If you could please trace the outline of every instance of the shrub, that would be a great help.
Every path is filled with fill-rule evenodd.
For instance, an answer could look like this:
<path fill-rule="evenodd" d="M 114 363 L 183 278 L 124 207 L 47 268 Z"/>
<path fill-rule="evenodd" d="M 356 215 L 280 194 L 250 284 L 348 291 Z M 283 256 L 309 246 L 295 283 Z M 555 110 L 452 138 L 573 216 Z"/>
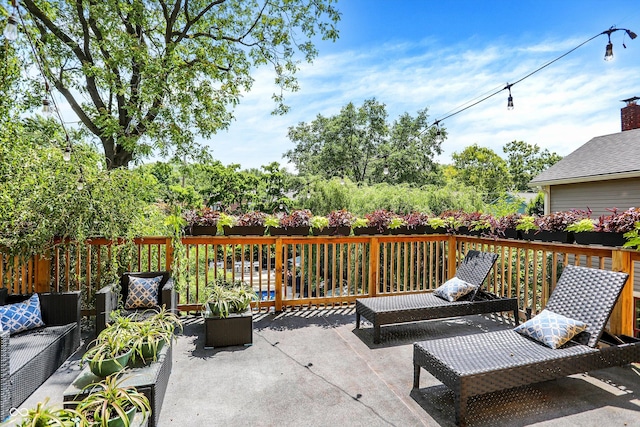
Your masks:
<path fill-rule="evenodd" d="M 328 225 L 331 227 L 351 227 L 356 219 L 356 216 L 351 213 L 345 209 L 333 211 L 328 215 Z"/>

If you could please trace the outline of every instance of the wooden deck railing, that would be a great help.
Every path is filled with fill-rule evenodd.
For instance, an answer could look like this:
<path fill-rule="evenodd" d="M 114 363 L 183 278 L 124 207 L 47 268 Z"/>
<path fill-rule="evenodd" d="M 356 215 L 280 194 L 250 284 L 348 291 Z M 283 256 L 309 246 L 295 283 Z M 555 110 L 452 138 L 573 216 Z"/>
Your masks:
<path fill-rule="evenodd" d="M 497 294 L 510 297 L 517 296 L 522 314 L 541 311 L 555 286 L 564 266 L 572 264 L 624 271 L 630 274 L 630 279 L 611 318 L 611 328 L 616 332 L 633 335 L 633 287 L 634 265 L 640 261 L 640 253 L 612 248 L 464 236 L 430 235 L 413 235 L 401 236 L 380 235 L 374 236 L 326 237 L 290 236 L 284 237 L 186 237 L 182 239 L 186 250 L 186 286 L 180 290 L 179 307 L 185 311 L 199 310 L 206 296 L 206 287 L 218 277 L 244 281 L 252 286 L 262 299 L 254 305 L 256 309 L 263 310 L 310 306 L 332 306 L 353 303 L 356 298 L 430 291 L 455 274 L 456 265 L 467 251 L 473 249 L 495 252 L 500 255 L 486 282 L 487 289 Z M 79 290 L 83 293 L 83 313 L 91 314 L 94 291 L 112 282 L 116 271 L 153 271 L 170 269 L 172 258 L 170 239 L 163 237 L 144 237 L 119 247 L 104 239 L 89 239 L 85 243 L 59 242 L 48 255 L 33 257 L 25 262 L 0 256 L 0 285 L 9 289 L 10 293 Z"/>

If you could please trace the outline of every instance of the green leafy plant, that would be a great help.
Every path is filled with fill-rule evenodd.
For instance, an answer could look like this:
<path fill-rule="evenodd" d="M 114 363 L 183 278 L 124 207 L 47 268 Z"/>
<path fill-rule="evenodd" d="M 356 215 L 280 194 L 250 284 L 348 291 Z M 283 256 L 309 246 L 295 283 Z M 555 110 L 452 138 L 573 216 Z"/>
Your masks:
<path fill-rule="evenodd" d="M 84 390 L 90 390 L 90 394 L 78 403 L 77 410 L 85 416 L 93 426 L 108 427 L 109 421 L 119 417 L 123 422 L 126 427 L 130 426 L 132 418 L 136 411 L 140 411 L 145 419 L 151 411 L 150 405 L 146 396 L 142 393 L 137 391 L 135 387 L 122 385 L 126 377 L 121 378 L 117 375 L 112 375 L 99 382 L 88 385 Z"/>
<path fill-rule="evenodd" d="M 90 345 L 89 349 L 85 352 L 81 359 L 81 365 L 88 363 L 96 374 L 104 370 L 109 374 L 111 370 L 116 371 L 124 369 L 132 352 L 131 345 L 131 332 L 120 329 L 117 333 L 113 333 L 113 329 L 106 328 Z"/>
<path fill-rule="evenodd" d="M 369 220 L 366 218 L 361 218 L 359 217 L 355 219 L 352 224 L 352 228 L 358 228 L 367 227 L 369 224 Z"/>
<path fill-rule="evenodd" d="M 524 215 L 518 219 L 516 229 L 522 231 L 528 232 L 531 231 L 536 231 L 540 229 L 536 223 L 536 217 L 528 215 Z"/>
<path fill-rule="evenodd" d="M 321 216 L 313 216 L 310 221 L 311 226 L 312 228 L 317 230 L 321 230 L 329 226 L 329 220 L 327 217 Z"/>
<path fill-rule="evenodd" d="M 640 251 L 640 221 L 636 221 L 634 225 L 634 229 L 625 233 L 624 236 L 628 241 L 622 247 L 629 248 L 633 248 Z"/>
<path fill-rule="evenodd" d="M 42 402 L 38 402 L 35 408 L 29 409 L 27 414 L 18 426 L 23 427 L 88 427 L 89 423 L 85 417 L 81 412 L 74 409 L 65 409 L 57 408 L 48 404 L 49 399 L 47 398 Z"/>
<path fill-rule="evenodd" d="M 596 227 L 592 219 L 585 218 L 578 221 L 568 225 L 566 228 L 567 231 L 578 232 L 583 232 L 594 231 Z"/>
<path fill-rule="evenodd" d="M 432 217 L 427 220 L 427 225 L 433 229 L 444 228 L 446 227 L 447 223 L 445 219 L 438 217 Z"/>
<path fill-rule="evenodd" d="M 328 225 L 331 227 L 351 227 L 356 219 L 356 216 L 352 214 L 352 213 L 345 209 L 335 210 L 329 213 L 328 218 Z"/>
<path fill-rule="evenodd" d="M 206 301 L 203 306 L 204 310 L 208 309 L 213 316 L 218 316 L 224 318 L 228 317 L 232 313 L 241 313 L 247 310 L 252 302 L 259 300 L 255 291 L 241 281 L 232 282 L 230 281 L 218 280 L 213 286 L 208 289 Z"/>
<path fill-rule="evenodd" d="M 270 227 L 279 227 L 280 222 L 280 218 L 276 215 L 267 215 L 265 219 L 265 226 Z"/>
<path fill-rule="evenodd" d="M 389 229 L 396 229 L 406 225 L 406 221 L 401 217 L 397 216 L 390 219 L 388 226 Z"/>

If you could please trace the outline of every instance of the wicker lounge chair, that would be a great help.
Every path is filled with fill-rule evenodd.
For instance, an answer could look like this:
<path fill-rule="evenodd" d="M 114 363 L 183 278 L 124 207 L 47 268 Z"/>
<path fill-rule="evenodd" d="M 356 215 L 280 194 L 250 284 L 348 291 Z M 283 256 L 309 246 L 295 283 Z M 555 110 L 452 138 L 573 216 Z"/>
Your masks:
<path fill-rule="evenodd" d="M 455 276 L 478 287 L 476 291 L 454 302 L 449 302 L 431 293 L 424 293 L 394 296 L 375 297 L 356 300 L 356 328 L 360 327 L 361 316 L 373 323 L 374 329 L 374 343 L 380 343 L 380 327 L 383 325 L 403 323 L 434 319 L 488 313 L 509 311 L 513 313 L 517 323 L 518 319 L 517 298 L 502 298 L 480 289 L 481 286 L 497 259 L 498 255 L 493 253 L 486 253 L 473 250 L 468 252 L 456 271 Z"/>
<path fill-rule="evenodd" d="M 511 330 L 500 331 L 419 342 L 414 344 L 414 389 L 419 388 L 420 368 L 424 368 L 453 391 L 456 411 L 456 421 L 460 426 L 465 424 L 468 399 L 478 395 L 563 377 L 578 373 L 640 361 L 640 340 L 624 336 L 622 341 L 614 341 L 614 337 L 607 334 L 609 343 L 601 339 L 605 325 L 628 277 L 627 273 L 622 273 L 568 265 L 564 270 L 545 309 L 588 324 L 588 328 L 562 347 L 553 349 Z M 600 348 L 595 347 L 600 340 Z"/>

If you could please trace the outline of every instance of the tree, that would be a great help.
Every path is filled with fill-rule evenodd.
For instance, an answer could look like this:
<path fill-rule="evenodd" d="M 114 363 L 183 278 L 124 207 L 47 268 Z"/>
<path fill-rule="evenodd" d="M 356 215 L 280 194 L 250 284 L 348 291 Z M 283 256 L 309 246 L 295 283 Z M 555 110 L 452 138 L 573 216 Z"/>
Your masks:
<path fill-rule="evenodd" d="M 488 203 L 493 201 L 505 192 L 510 187 L 510 180 L 509 173 L 506 162 L 491 149 L 474 144 L 466 148 L 461 152 L 452 154 L 454 165 L 458 173 L 458 179 L 465 184 L 475 188 L 482 193 L 484 201 Z"/>
<path fill-rule="evenodd" d="M 519 191 L 525 191 L 529 190 L 528 183 L 540 173 L 563 158 L 555 153 L 550 153 L 547 149 L 541 150 L 537 144 L 529 144 L 523 141 L 518 141 L 514 140 L 503 147 L 504 153 L 507 154 L 507 164 L 512 180 L 514 188 Z"/>
<path fill-rule="evenodd" d="M 330 179 L 335 176 L 347 177 L 357 183 L 425 183 L 426 178 L 434 169 L 433 157 L 441 152 L 440 143 L 436 141 L 434 127 L 425 132 L 428 117 L 425 109 L 421 110 L 415 118 L 405 113 L 389 127 L 385 105 L 373 98 L 364 101 L 363 105 L 357 108 L 352 102 L 342 108 L 338 115 L 327 117 L 319 115 L 310 123 L 301 123 L 294 127 L 289 127 L 288 138 L 296 144 L 295 148 L 286 152 L 284 156 L 294 164 L 301 175 L 312 175 Z M 389 175 L 384 174 L 385 167 L 388 169 Z"/>
<path fill-rule="evenodd" d="M 123 167 L 156 151 L 163 155 L 193 144 L 195 133 L 207 138 L 230 124 L 233 107 L 239 103 L 242 92 L 250 90 L 253 81 L 251 74 L 253 67 L 272 64 L 281 93 L 273 95 L 277 113 L 285 113 L 287 108 L 283 103 L 283 91 L 298 89 L 295 75 L 299 53 L 309 62 L 318 54 L 310 39 L 318 34 L 324 39 L 337 40 L 336 25 L 340 14 L 331 4 L 333 0 L 264 0 L 262 4 L 257 1 L 229 0 L 206 1 L 199 0 L 167 2 L 163 0 L 46 1 L 42 0 L 24 0 L 20 2 L 29 12 L 33 29 L 39 36 L 36 47 L 46 78 L 66 100 L 89 132 L 100 140 L 109 168 Z"/>

